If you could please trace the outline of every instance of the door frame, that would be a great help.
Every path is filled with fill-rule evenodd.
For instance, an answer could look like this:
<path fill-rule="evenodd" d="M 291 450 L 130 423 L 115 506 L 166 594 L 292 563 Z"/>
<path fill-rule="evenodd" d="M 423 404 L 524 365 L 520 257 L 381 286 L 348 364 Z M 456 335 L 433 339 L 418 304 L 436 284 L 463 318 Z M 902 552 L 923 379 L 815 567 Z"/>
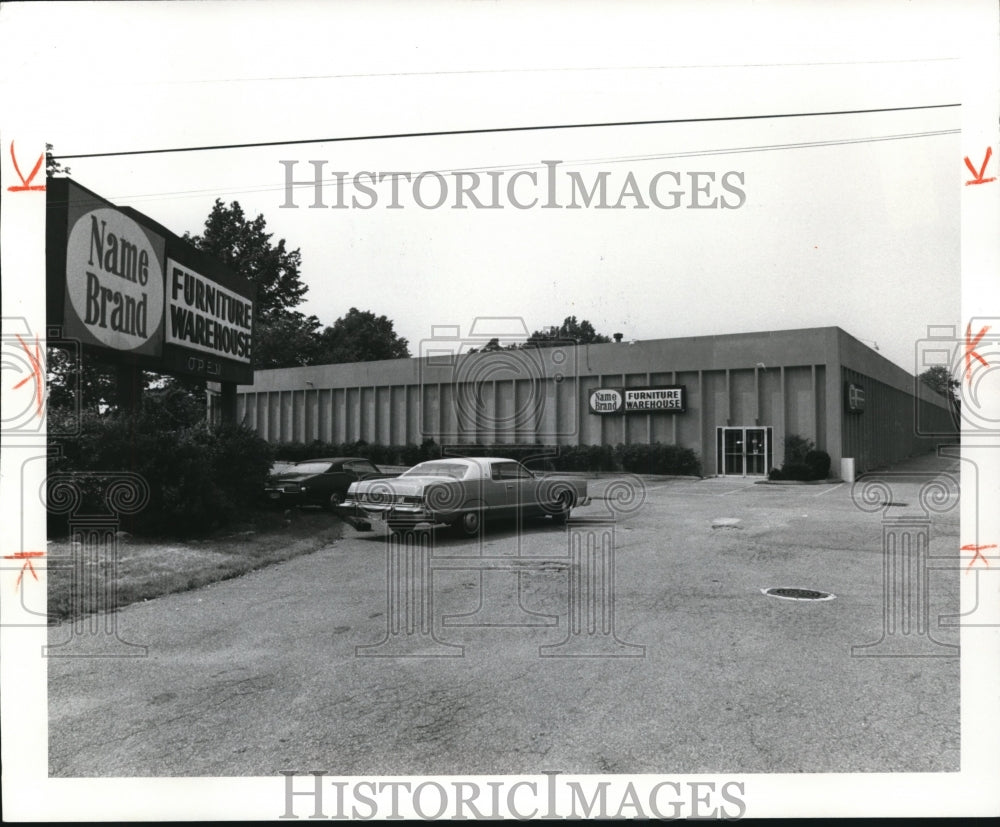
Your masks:
<path fill-rule="evenodd" d="M 717 476 L 763 477 L 767 475 L 772 464 L 773 438 L 773 430 L 772 426 L 753 425 L 755 426 L 717 426 L 716 430 L 717 464 Z M 741 432 L 742 453 L 738 455 L 740 459 L 740 471 L 726 473 L 726 432 Z M 747 454 L 748 437 L 748 432 L 762 431 L 764 438 L 764 453 Z M 759 473 L 748 473 L 748 460 L 750 456 L 763 458 L 764 469 Z M 738 456 L 733 453 L 729 456 Z"/>

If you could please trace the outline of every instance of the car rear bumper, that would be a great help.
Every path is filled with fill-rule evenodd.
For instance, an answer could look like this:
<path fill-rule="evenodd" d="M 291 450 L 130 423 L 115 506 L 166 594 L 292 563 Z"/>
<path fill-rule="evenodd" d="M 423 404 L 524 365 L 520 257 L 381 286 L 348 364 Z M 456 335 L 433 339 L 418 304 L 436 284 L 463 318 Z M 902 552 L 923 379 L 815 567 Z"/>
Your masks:
<path fill-rule="evenodd" d="M 301 491 L 286 491 L 282 489 L 272 488 L 265 488 L 263 494 L 265 502 L 277 505 L 289 506 L 302 504 L 305 500 Z"/>
<path fill-rule="evenodd" d="M 389 525 L 387 524 L 414 526 L 431 526 L 443 524 L 439 516 L 433 514 L 421 505 L 362 503 L 352 500 L 348 500 L 336 509 L 338 514 L 353 525 L 367 523 L 371 528 L 371 523 Z"/>

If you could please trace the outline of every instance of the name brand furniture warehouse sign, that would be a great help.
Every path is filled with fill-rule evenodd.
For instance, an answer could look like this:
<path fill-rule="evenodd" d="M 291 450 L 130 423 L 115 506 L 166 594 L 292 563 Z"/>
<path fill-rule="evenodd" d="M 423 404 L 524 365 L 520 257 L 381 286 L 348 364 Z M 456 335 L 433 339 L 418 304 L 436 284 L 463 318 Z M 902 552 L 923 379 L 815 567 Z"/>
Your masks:
<path fill-rule="evenodd" d="M 592 391 L 589 398 L 589 406 L 592 413 L 601 414 L 634 413 L 669 412 L 678 413 L 686 410 L 684 385 L 645 388 L 599 389 Z"/>
<path fill-rule="evenodd" d="M 149 233 L 129 218 L 115 210 L 100 208 L 91 211 L 76 219 L 69 233 L 67 257 L 65 336 L 78 338 L 83 342 L 115 350 L 156 355 L 160 351 L 162 340 L 164 239 Z"/>
<path fill-rule="evenodd" d="M 47 311 L 49 324 L 63 326 L 63 338 L 71 339 L 107 361 L 165 373 L 190 375 L 227 383 L 252 384 L 253 285 L 146 216 L 129 208 L 118 208 L 67 178 L 50 179 L 47 190 Z"/>
<path fill-rule="evenodd" d="M 253 306 L 241 296 L 218 285 L 172 260 L 168 259 L 167 268 L 168 276 L 166 341 L 216 355 L 220 355 L 249 365 L 251 360 L 250 350 Z"/>

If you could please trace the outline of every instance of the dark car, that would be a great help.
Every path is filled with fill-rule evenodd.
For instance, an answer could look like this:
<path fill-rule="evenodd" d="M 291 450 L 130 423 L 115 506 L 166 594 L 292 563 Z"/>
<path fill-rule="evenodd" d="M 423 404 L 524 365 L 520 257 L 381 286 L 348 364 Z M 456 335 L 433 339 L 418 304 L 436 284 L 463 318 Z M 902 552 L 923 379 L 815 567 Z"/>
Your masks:
<path fill-rule="evenodd" d="M 389 478 L 397 475 L 383 472 L 368 459 L 357 457 L 337 457 L 305 460 L 292 464 L 269 477 L 264 489 L 264 496 L 268 502 L 278 505 L 315 505 L 332 508 L 343 501 L 350 485 L 356 481 Z"/>

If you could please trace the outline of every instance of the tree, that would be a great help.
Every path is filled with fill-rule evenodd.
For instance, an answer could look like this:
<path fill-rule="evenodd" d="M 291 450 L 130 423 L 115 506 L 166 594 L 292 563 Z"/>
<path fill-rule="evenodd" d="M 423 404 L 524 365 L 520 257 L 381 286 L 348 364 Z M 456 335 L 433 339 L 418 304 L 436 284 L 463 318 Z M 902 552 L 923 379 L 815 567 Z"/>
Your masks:
<path fill-rule="evenodd" d="M 261 320 L 269 320 L 276 314 L 288 311 L 302 303 L 308 288 L 300 279 L 301 255 L 299 249 L 287 251 L 285 239 L 280 239 L 276 245 L 271 243 L 272 234 L 266 232 L 266 222 L 262 213 L 252 220 L 247 219 L 240 204 L 234 200 L 228 207 L 220 199 L 216 199 L 202 234 L 194 236 L 185 232 L 185 240 L 212 256 L 244 278 L 252 282 L 257 288 L 255 311 Z"/>
<path fill-rule="evenodd" d="M 353 306 L 345 316 L 338 318 L 333 325 L 325 328 L 319 337 L 319 341 L 313 364 L 322 364 L 404 358 L 410 357 L 407 340 L 397 335 L 393 328 L 393 322 L 383 315 L 377 317 L 370 311 L 360 311 Z"/>
<path fill-rule="evenodd" d="M 919 375 L 920 381 L 947 399 L 957 399 L 957 395 L 954 391 L 961 385 L 957 379 L 952 378 L 947 368 L 943 366 L 933 366 Z"/>
<path fill-rule="evenodd" d="M 247 218 L 240 204 L 234 200 L 228 207 L 217 198 L 201 235 L 184 234 L 185 240 L 216 259 L 256 286 L 253 357 L 255 369 L 278 368 L 310 364 L 315 357 L 320 322 L 316 316 L 306 316 L 293 308 L 301 304 L 308 289 L 300 277 L 301 255 L 299 249 L 287 250 L 284 238 L 273 244 L 262 213 L 252 220 Z"/>
<path fill-rule="evenodd" d="M 961 400 L 958 390 L 960 386 L 960 381 L 951 377 L 947 368 L 943 366 L 935 366 L 928 369 L 919 375 L 919 380 L 948 400 L 953 418 L 958 428 L 961 407 Z"/>
<path fill-rule="evenodd" d="M 58 176 L 68 176 L 72 173 L 69 167 L 63 167 L 61 163 L 55 158 L 52 152 L 54 148 L 53 144 L 46 143 L 45 163 L 46 173 L 46 177 L 50 178 Z"/>
<path fill-rule="evenodd" d="M 95 360 L 85 354 L 77 356 L 74 352 L 57 346 L 49 346 L 46 351 L 47 405 L 51 410 L 71 412 L 101 412 L 117 407 L 115 366 Z"/>
<path fill-rule="evenodd" d="M 507 350 L 515 350 L 525 345 L 522 343 L 511 343 L 506 345 L 502 345 L 497 337 L 490 339 L 487 343 L 480 348 L 470 348 L 465 352 L 469 354 L 480 352 L 493 352 Z"/>
<path fill-rule="evenodd" d="M 588 320 L 577 321 L 576 315 L 566 317 L 561 326 L 553 330 L 542 330 L 533 332 L 526 342 L 524 346 L 544 347 L 556 345 L 567 340 L 573 341 L 577 344 L 595 344 L 608 343 L 612 340 L 604 335 L 598 334 L 592 324 Z"/>
<path fill-rule="evenodd" d="M 297 311 L 274 314 L 269 322 L 258 324 L 255 332 L 254 347 L 254 369 L 262 369 L 301 366 L 318 363 L 321 344 L 319 319 L 313 315 L 307 316 Z"/>

